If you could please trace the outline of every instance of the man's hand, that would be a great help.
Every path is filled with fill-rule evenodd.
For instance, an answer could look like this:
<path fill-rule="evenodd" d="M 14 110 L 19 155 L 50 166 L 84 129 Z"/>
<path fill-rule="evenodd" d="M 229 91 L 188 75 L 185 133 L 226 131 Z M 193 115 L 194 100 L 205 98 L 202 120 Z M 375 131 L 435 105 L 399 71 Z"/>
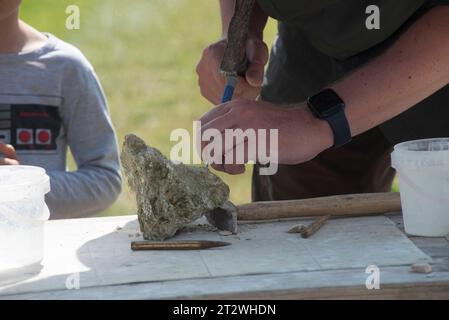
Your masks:
<path fill-rule="evenodd" d="M 235 163 L 236 146 L 237 142 L 235 138 L 229 145 L 225 145 L 225 129 L 240 129 L 244 131 L 248 129 L 267 129 L 266 139 L 269 140 L 269 129 L 278 129 L 278 164 L 298 164 L 312 159 L 320 153 L 333 145 L 333 134 L 328 124 L 324 121 L 315 118 L 306 105 L 288 108 L 279 107 L 268 102 L 244 100 L 235 100 L 212 109 L 200 118 L 202 135 L 207 129 L 216 129 L 221 133 L 223 144 L 220 156 L 214 153 L 214 158 L 228 159 L 232 151 Z M 216 164 L 212 163 L 214 169 L 232 174 L 239 174 L 244 172 L 245 168 L 243 164 Z M 266 143 L 266 150 L 270 150 L 268 141 L 261 141 L 257 140 L 257 147 L 262 143 Z M 202 150 L 211 142 L 212 140 L 201 143 Z M 248 140 L 244 140 L 245 153 L 248 149 Z M 249 159 L 247 154 L 245 154 L 244 161 L 259 159 Z"/>
<path fill-rule="evenodd" d="M 196 69 L 199 79 L 198 81 L 201 93 L 203 96 L 215 105 L 219 104 L 222 96 L 225 84 L 225 79 L 219 72 L 221 62 L 228 40 L 224 39 L 212 44 L 205 49 L 199 62 Z M 264 68 L 268 60 L 268 47 L 262 40 L 256 37 L 250 37 L 247 42 L 247 57 L 249 61 L 248 69 L 244 77 L 240 78 L 234 93 L 235 98 L 242 98 L 250 100 L 254 100 L 260 93 L 263 80 Z"/>
<path fill-rule="evenodd" d="M 20 164 L 17 158 L 16 152 L 13 146 L 11 145 L 0 142 L 0 165 L 18 165 Z"/>

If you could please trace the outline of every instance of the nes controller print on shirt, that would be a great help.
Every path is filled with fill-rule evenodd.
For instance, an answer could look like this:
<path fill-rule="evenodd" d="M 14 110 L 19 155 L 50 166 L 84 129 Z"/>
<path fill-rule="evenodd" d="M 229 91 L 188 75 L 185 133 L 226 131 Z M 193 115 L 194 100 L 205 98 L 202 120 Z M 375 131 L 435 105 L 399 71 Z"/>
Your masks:
<path fill-rule="evenodd" d="M 49 105 L 29 104 L 4 104 L 0 103 L 0 142 L 13 145 L 17 152 L 37 151 L 44 152 L 53 152 L 57 150 L 56 140 L 59 135 L 61 127 L 61 120 L 58 107 Z"/>

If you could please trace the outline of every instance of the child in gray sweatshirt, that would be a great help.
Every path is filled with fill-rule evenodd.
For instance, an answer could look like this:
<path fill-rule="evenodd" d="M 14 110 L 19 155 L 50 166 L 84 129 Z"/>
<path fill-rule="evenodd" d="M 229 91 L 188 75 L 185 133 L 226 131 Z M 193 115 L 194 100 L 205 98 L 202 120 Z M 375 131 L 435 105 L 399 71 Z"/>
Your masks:
<path fill-rule="evenodd" d="M 42 34 L 17 18 L 21 0 L 0 1 L 0 165 L 30 165 L 44 167 L 50 177 L 51 191 L 45 198 L 51 213 L 51 218 L 62 218 L 85 217 L 105 209 L 115 201 L 121 190 L 121 177 L 116 136 L 108 112 L 107 104 L 100 84 L 92 67 L 80 51 L 74 47 L 49 34 Z M 69 147 L 77 164 L 77 170 L 71 173 L 66 170 L 66 156 Z"/>

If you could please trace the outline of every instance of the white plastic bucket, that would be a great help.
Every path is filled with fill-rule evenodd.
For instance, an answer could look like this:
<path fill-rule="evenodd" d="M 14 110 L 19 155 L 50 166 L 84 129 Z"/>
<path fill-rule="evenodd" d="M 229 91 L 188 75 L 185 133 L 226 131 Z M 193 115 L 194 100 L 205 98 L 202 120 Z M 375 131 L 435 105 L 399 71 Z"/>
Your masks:
<path fill-rule="evenodd" d="M 435 237 L 446 236 L 449 232 L 449 138 L 437 138 L 435 139 L 428 139 L 411 141 L 402 143 L 395 146 L 392 155 L 392 165 L 397 171 L 399 180 L 405 231 L 411 235 Z"/>
<path fill-rule="evenodd" d="M 0 166 L 0 271 L 16 269 L 35 264 L 40 262 L 43 258 L 43 234 L 44 224 L 49 218 L 49 210 L 45 203 L 45 194 L 50 191 L 50 186 L 49 179 L 44 169 L 30 166 Z"/>

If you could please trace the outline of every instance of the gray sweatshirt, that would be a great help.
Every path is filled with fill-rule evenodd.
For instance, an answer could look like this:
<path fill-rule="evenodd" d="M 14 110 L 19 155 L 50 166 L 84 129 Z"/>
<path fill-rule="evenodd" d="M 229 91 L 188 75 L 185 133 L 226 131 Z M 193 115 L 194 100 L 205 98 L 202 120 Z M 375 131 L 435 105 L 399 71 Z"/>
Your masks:
<path fill-rule="evenodd" d="M 33 51 L 19 54 L 0 54 L 0 141 L 11 144 L 16 148 L 18 159 L 22 165 L 33 165 L 45 168 L 50 177 L 51 191 L 45 198 L 51 213 L 51 218 L 68 218 L 89 216 L 110 206 L 116 199 L 121 190 L 121 177 L 116 136 L 108 112 L 107 104 L 100 84 L 92 67 L 79 50 L 47 33 L 48 41 L 45 46 Z M 77 166 L 77 171 L 67 172 L 66 157 L 69 146 Z"/>

